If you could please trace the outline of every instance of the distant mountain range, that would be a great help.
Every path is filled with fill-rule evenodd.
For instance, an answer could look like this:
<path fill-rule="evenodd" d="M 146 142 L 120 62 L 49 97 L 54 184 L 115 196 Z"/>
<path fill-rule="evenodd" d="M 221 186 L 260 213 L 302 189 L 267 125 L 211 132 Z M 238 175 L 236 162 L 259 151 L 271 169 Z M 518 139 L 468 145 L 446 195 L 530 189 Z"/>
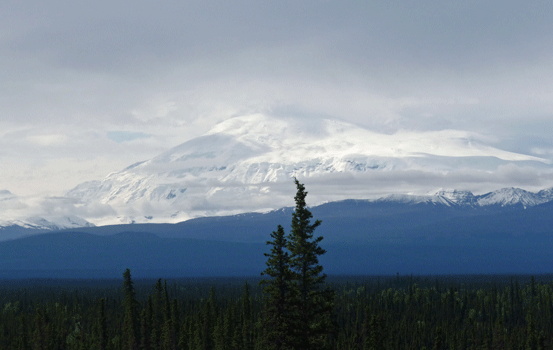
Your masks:
<path fill-rule="evenodd" d="M 526 208 L 553 201 L 553 188 L 542 190 L 536 193 L 529 192 L 518 188 L 504 188 L 499 190 L 480 195 L 475 195 L 469 191 L 463 191 L 453 190 L 449 191 L 441 190 L 433 195 L 422 196 L 406 195 L 392 195 L 382 198 L 376 201 L 400 202 L 405 203 L 437 203 L 449 206 L 471 207 L 475 208 L 490 207 L 509 207 Z"/>
<path fill-rule="evenodd" d="M 389 210 L 394 207 L 401 208 L 416 208 L 418 204 L 432 204 L 434 208 L 447 207 L 460 213 L 470 213 L 476 215 L 530 208 L 544 203 L 553 202 L 553 188 L 539 191 L 535 193 L 516 188 L 504 188 L 487 194 L 475 195 L 469 191 L 459 191 L 455 190 L 449 191 L 441 190 L 432 195 L 391 195 L 373 200 L 353 200 L 357 205 L 364 208 L 363 213 L 358 213 L 359 217 L 376 215 L 371 211 L 381 212 L 385 208 Z M 80 218 L 67 216 L 47 219 L 36 217 L 28 218 L 24 220 L 0 221 L 0 242 L 33 234 L 80 228 L 91 228 L 96 226 Z M 328 207 L 336 206 L 340 207 L 349 201 L 338 201 L 313 207 L 315 213 Z M 210 220 L 208 217 L 189 220 L 187 224 L 223 220 L 217 216 Z M 275 213 L 288 212 L 289 208 L 268 212 L 268 218 Z M 260 214 L 247 213 L 231 217 L 253 217 Z M 397 209 L 399 214 L 403 213 L 406 209 Z"/>
<path fill-rule="evenodd" d="M 552 273 L 553 267 L 553 201 L 529 206 L 526 199 L 513 205 L 512 194 L 520 192 L 513 189 L 493 205 L 479 206 L 475 203 L 491 196 L 460 196 L 469 199 L 453 201 L 450 194 L 424 197 L 402 197 L 402 201 L 387 199 L 373 201 L 349 200 L 328 203 L 311 208 L 315 219 L 321 219 L 323 223 L 315 233 L 324 237 L 322 245 L 328 253 L 320 259 L 329 274 L 380 274 L 411 273 L 415 274 L 518 273 Z M 269 236 L 280 223 L 288 230 L 291 221 L 292 207 L 264 213 L 251 213 L 228 216 L 198 218 L 175 224 L 132 224 L 82 228 L 32 235 L 0 243 L 0 277 L 119 277 L 122 271 L 129 266 L 139 277 L 256 275 L 263 269 Z M 28 229 L 17 234 L 32 234 Z"/>
<path fill-rule="evenodd" d="M 398 132 L 394 134 L 379 134 L 356 125 L 336 120 L 271 117 L 263 114 L 231 118 L 217 125 L 204 135 L 190 140 L 151 159 L 131 165 L 122 171 L 110 174 L 103 179 L 82 183 L 60 197 L 38 198 L 20 198 L 5 190 L 0 192 L 0 227 L 16 226 L 45 230 L 84 226 L 135 223 L 175 223 L 198 217 L 228 215 L 251 212 L 265 212 L 292 205 L 294 192 L 293 176 L 305 183 L 310 195 L 310 203 L 317 204 L 348 199 L 379 199 L 398 201 L 440 201 L 444 203 L 482 207 L 493 205 L 520 205 L 527 207 L 551 200 L 551 189 L 535 193 L 509 188 L 478 196 L 466 191 L 438 190 L 442 188 L 472 188 L 475 184 L 486 183 L 484 189 L 495 190 L 502 184 L 517 183 L 518 179 L 529 175 L 536 184 L 540 173 L 553 173 L 553 166 L 545 159 L 501 150 L 487 144 L 485 139 L 473 133 L 451 130 L 431 132 Z M 479 188 L 478 193 L 486 192 Z"/>

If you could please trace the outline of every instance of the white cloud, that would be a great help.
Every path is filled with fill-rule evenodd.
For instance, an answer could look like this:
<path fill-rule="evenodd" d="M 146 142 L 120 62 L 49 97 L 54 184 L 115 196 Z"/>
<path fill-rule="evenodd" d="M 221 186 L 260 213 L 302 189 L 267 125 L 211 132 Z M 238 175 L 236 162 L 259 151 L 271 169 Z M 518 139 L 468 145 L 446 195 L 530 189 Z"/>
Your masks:
<path fill-rule="evenodd" d="M 49 135 L 39 135 L 29 136 L 27 137 L 27 141 L 37 144 L 41 146 L 45 146 L 62 145 L 67 141 L 67 137 L 64 135 L 55 134 L 51 134 Z"/>
<path fill-rule="evenodd" d="M 369 1 L 344 4 L 318 1 L 237 2 L 164 1 L 154 3 L 98 0 L 93 5 L 63 0 L 22 2 L 7 0 L 0 5 L 0 188 L 9 188 L 15 193 L 60 192 L 86 180 L 97 179 L 199 135 L 226 118 L 242 114 L 269 113 L 281 115 L 341 118 L 389 133 L 399 130 L 434 130 L 451 129 L 475 131 L 495 139 L 504 148 L 552 158 L 553 102 L 553 11 L 550 1 L 539 0 L 531 5 L 517 1 L 446 2 L 435 0 L 426 3 Z M 124 142 L 113 142 L 113 131 L 126 132 L 128 140 L 138 135 L 152 135 Z"/>

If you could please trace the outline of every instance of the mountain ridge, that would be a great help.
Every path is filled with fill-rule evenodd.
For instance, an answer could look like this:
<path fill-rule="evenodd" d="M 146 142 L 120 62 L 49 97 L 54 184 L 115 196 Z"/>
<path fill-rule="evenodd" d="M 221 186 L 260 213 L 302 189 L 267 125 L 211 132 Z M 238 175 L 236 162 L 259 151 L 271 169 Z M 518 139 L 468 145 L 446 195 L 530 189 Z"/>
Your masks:
<path fill-rule="evenodd" d="M 417 177 L 423 179 L 425 174 L 443 177 L 451 172 L 491 173 L 504 166 L 521 163 L 548 168 L 552 165 L 540 158 L 501 150 L 485 144 L 476 134 L 453 130 L 418 133 L 403 131 L 392 134 L 379 134 L 358 126 L 337 120 L 322 120 L 279 118 L 262 115 L 254 115 L 232 118 L 217 125 L 203 135 L 170 149 L 151 159 L 134 164 L 101 180 L 86 182 L 67 192 L 66 196 L 86 207 L 103 208 L 116 214 L 83 218 L 98 225 L 126 222 L 177 222 L 200 216 L 227 215 L 241 212 L 264 211 L 286 206 L 292 196 L 292 188 L 288 183 L 294 177 L 306 182 L 310 189 L 315 183 L 316 203 L 352 198 L 373 198 L 376 188 L 361 186 L 350 194 L 340 188 L 352 185 L 351 176 L 360 181 L 368 181 L 377 174 L 397 174 L 402 177 L 418 172 Z"/>
<path fill-rule="evenodd" d="M 447 190 L 438 190 L 434 194 L 420 195 L 390 195 L 375 199 L 349 199 L 324 203 L 310 208 L 317 212 L 317 208 L 332 205 L 338 205 L 343 202 L 354 201 L 361 203 L 366 203 L 398 205 L 411 205 L 424 204 L 439 205 L 447 207 L 456 207 L 460 209 L 481 210 L 496 208 L 509 211 L 519 208 L 526 209 L 542 204 L 553 202 L 553 188 L 545 189 L 534 193 L 517 188 L 504 188 L 498 190 L 478 195 L 474 195 L 471 191 Z M 50 232 L 85 227 L 95 227 L 95 225 L 76 217 L 57 218 L 54 222 L 37 217 L 27 219 L 7 221 L 0 221 L 0 240 L 12 239 L 31 234 Z M 237 214 L 233 216 L 247 216 L 275 212 L 291 213 L 292 207 L 283 207 L 283 208 L 261 212 L 249 212 Z M 194 218 L 190 220 L 202 220 L 202 218 L 214 218 L 215 221 L 224 216 L 216 215 Z M 136 222 L 126 222 L 118 225 L 131 224 L 136 224 Z"/>
<path fill-rule="evenodd" d="M 328 253 L 320 258 L 327 274 L 400 274 L 535 273 L 549 273 L 553 264 L 550 248 L 553 243 L 553 201 L 526 208 L 520 206 L 507 209 L 496 206 L 482 210 L 467 206 L 462 207 L 448 206 L 433 202 L 421 202 L 414 204 L 352 200 L 344 200 L 310 208 L 315 219 L 322 219 L 322 225 L 317 228 L 315 235 L 325 237 L 321 245 Z M 101 278 L 118 276 L 123 269 L 130 267 L 135 274 L 148 277 L 181 276 L 257 276 L 264 265 L 264 255 L 270 248 L 265 243 L 279 223 L 288 231 L 293 208 L 288 208 L 263 214 L 254 213 L 223 217 L 208 217 L 190 220 L 177 224 L 140 224 L 82 228 L 30 236 L 0 243 L 0 278 L 60 277 Z"/>

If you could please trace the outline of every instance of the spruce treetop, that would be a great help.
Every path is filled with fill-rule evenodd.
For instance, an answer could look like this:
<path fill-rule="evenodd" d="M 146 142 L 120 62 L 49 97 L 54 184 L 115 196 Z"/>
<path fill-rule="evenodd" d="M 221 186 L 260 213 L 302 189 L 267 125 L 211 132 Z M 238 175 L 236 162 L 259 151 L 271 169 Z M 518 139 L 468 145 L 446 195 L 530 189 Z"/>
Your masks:
<path fill-rule="evenodd" d="M 262 273 L 273 278 L 264 282 L 267 286 L 263 289 L 267 296 L 267 301 L 265 306 L 263 323 L 266 329 L 265 344 L 266 349 L 282 350 L 286 349 L 319 350 L 327 348 L 328 343 L 324 340 L 332 333 L 331 317 L 333 310 L 334 292 L 327 287 L 322 289 L 326 275 L 322 273 L 323 269 L 318 260 L 318 256 L 327 252 L 318 245 L 324 237 L 313 238 L 314 230 L 321 225 L 321 220 L 310 221 L 314 217 L 307 207 L 305 186 L 294 178 L 297 189 L 295 198 L 296 206 L 293 214 L 290 234 L 286 236 L 281 225 L 270 235 L 273 240 L 266 243 L 272 245 L 271 254 L 264 254 L 268 259 L 266 263 L 267 269 Z"/>

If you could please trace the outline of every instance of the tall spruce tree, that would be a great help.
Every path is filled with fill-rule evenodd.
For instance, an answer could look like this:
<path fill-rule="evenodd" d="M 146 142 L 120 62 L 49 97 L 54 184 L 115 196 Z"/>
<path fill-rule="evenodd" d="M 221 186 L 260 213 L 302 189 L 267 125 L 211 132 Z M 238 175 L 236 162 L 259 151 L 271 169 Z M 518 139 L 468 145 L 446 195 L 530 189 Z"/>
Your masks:
<path fill-rule="evenodd" d="M 97 336 L 96 343 L 97 341 L 96 348 L 99 350 L 106 350 L 108 341 L 107 334 L 107 323 L 105 311 L 105 299 L 101 297 L 99 304 L 99 314 L 96 326 L 96 333 L 97 331 L 96 338 Z"/>
<path fill-rule="evenodd" d="M 137 350 L 139 343 L 139 332 L 138 321 L 139 317 L 138 310 L 138 303 L 135 296 L 135 291 L 131 277 L 130 269 L 127 268 L 123 275 L 124 279 L 123 287 L 124 295 L 124 318 L 122 327 L 123 345 L 123 349 L 128 350 Z"/>
<path fill-rule="evenodd" d="M 289 255 L 286 250 L 287 242 L 284 230 L 282 226 L 278 225 L 277 231 L 272 232 L 271 236 L 273 240 L 266 243 L 272 245 L 271 252 L 263 254 L 269 259 L 266 261 L 267 268 L 261 273 L 272 278 L 269 280 L 262 280 L 260 283 L 265 285 L 264 290 L 266 297 L 265 308 L 263 316 L 263 325 L 265 337 L 264 347 L 268 349 L 280 350 L 288 348 L 289 343 L 290 323 L 289 319 L 291 296 L 291 276 Z"/>
<path fill-rule="evenodd" d="M 267 262 L 267 268 L 263 273 L 273 278 L 266 282 L 265 292 L 268 296 L 265 311 L 265 330 L 267 346 L 273 349 L 299 349 L 303 350 L 324 349 L 329 346 L 328 337 L 333 331 L 332 313 L 333 309 L 334 293 L 331 289 L 323 286 L 327 275 L 322 272 L 323 268 L 319 263 L 318 257 L 327 252 L 318 245 L 324 237 L 314 238 L 314 231 L 321 223 L 320 219 L 311 224 L 312 214 L 307 208 L 306 199 L 307 193 L 303 184 L 295 179 L 297 190 L 295 201 L 296 205 L 292 218 L 291 232 L 288 237 L 284 237 L 284 229 L 279 225 L 277 230 L 271 234 L 273 241 L 266 242 L 273 246 L 270 254 L 264 254 L 269 258 Z"/>
<path fill-rule="evenodd" d="M 307 195 L 304 185 L 295 179 L 297 190 L 295 201 L 296 205 L 292 218 L 291 232 L 288 238 L 287 247 L 290 253 L 290 267 L 292 272 L 293 286 L 297 292 L 293 294 L 292 306 L 295 313 L 292 318 L 293 342 L 293 348 L 305 350 L 316 349 L 324 349 L 328 343 L 327 338 L 333 331 L 332 317 L 334 293 L 330 288 L 323 286 L 327 276 L 323 272 L 323 268 L 319 263 L 318 257 L 327 252 L 318 245 L 324 237 L 314 238 L 314 231 L 321 223 L 320 219 L 311 224 L 312 213 L 308 210 L 305 199 Z"/>
<path fill-rule="evenodd" d="M 243 350 L 253 350 L 253 324 L 252 319 L 251 298 L 250 285 L 246 282 L 243 293 L 242 298 L 242 319 L 243 327 L 242 325 L 243 341 Z"/>

